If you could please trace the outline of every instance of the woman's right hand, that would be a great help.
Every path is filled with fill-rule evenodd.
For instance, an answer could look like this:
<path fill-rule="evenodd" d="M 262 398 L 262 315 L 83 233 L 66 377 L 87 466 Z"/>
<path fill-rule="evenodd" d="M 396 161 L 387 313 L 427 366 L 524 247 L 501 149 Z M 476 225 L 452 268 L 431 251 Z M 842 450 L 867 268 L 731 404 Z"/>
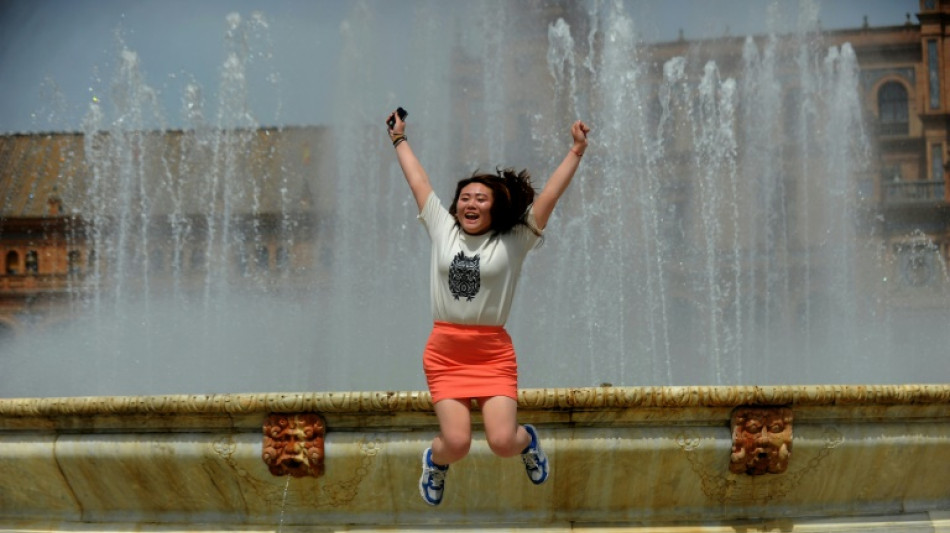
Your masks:
<path fill-rule="evenodd" d="M 405 122 L 401 120 L 396 111 L 394 110 L 387 118 L 386 120 L 388 131 L 391 137 L 395 135 L 400 135 L 405 133 Z M 391 128 L 389 123 L 394 123 L 394 124 Z"/>
<path fill-rule="evenodd" d="M 428 176 L 406 140 L 405 131 L 405 123 L 399 116 L 397 111 L 392 112 L 387 118 L 387 127 L 399 163 L 419 209 L 421 211 L 432 191 Z"/>

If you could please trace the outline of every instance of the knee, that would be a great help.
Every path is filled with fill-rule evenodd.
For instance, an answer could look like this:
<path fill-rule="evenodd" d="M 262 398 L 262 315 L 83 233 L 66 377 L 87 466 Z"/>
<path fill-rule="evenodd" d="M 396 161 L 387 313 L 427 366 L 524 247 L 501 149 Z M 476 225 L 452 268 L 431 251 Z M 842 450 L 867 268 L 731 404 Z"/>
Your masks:
<path fill-rule="evenodd" d="M 469 452 L 471 444 L 471 434 L 459 432 L 452 434 L 442 434 L 443 454 L 446 456 L 447 462 L 455 462 L 465 457 Z"/>
<path fill-rule="evenodd" d="M 490 434 L 486 436 L 488 444 L 493 453 L 501 457 L 511 457 L 518 454 L 522 451 L 519 447 L 517 441 L 517 431 L 507 432 Z"/>

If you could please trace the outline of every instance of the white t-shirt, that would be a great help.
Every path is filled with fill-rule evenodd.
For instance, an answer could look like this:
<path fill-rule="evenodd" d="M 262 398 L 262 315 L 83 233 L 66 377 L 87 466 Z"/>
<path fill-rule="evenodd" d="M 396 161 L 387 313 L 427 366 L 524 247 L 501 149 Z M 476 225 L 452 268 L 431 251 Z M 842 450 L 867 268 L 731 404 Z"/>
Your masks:
<path fill-rule="evenodd" d="M 538 242 L 541 237 L 523 224 L 518 224 L 509 233 L 501 235 L 491 232 L 480 235 L 468 235 L 456 224 L 456 220 L 440 202 L 436 194 L 431 192 L 418 218 L 428 231 L 432 244 L 430 264 L 430 289 L 433 320 L 459 324 L 503 326 L 507 320 L 525 256 Z M 526 218 L 531 227 L 538 228 L 530 206 Z"/>

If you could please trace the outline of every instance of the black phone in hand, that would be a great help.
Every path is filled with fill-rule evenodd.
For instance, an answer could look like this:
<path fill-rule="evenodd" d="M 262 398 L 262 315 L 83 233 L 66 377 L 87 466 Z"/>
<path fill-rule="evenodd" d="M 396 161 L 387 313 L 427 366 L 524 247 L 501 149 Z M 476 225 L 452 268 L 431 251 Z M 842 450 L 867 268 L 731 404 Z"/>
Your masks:
<path fill-rule="evenodd" d="M 406 110 L 401 107 L 397 107 L 396 113 L 401 121 L 405 121 L 408 114 Z M 394 128 L 396 123 L 395 117 L 390 117 L 387 122 L 390 129 Z"/>

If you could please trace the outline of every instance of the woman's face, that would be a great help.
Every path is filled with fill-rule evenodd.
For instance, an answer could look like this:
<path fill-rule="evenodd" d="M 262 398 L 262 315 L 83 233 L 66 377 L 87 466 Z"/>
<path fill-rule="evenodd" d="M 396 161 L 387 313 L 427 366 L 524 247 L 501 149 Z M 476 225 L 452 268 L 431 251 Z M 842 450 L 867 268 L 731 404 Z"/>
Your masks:
<path fill-rule="evenodd" d="M 493 192 L 489 187 L 481 183 L 475 182 L 465 186 L 460 193 L 456 206 L 456 217 L 463 231 L 472 235 L 479 235 L 491 230 L 491 209 L 493 202 Z"/>

